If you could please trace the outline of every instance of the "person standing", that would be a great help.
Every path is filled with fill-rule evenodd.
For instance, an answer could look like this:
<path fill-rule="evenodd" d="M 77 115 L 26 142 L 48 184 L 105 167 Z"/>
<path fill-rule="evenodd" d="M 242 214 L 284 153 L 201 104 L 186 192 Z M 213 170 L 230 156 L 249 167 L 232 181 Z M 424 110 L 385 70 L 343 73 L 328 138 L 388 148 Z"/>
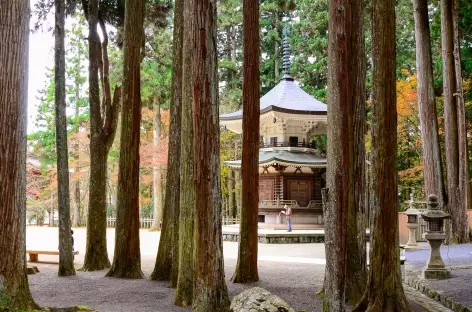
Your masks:
<path fill-rule="evenodd" d="M 281 211 L 281 213 L 285 215 L 288 226 L 288 228 L 287 232 L 291 232 L 292 231 L 291 222 L 291 218 L 292 212 L 291 208 L 287 205 L 284 206 L 285 211 Z"/>

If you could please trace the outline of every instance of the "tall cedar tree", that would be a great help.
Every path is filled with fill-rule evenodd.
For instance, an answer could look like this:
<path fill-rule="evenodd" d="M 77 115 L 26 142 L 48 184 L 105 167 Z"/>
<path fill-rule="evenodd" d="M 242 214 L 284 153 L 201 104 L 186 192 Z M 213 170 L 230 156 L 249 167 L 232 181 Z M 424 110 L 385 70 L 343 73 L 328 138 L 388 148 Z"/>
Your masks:
<path fill-rule="evenodd" d="M 423 150 L 425 193 L 425 197 L 431 194 L 437 194 L 440 204 L 444 204 L 445 200 L 445 189 L 443 177 L 441 153 L 439 137 L 436 106 L 433 82 L 433 71 L 428 12 L 428 0 L 413 0 L 413 7 L 415 23 L 416 57 L 417 79 L 417 88 Z"/>
<path fill-rule="evenodd" d="M 120 148 L 118 184 L 117 218 L 115 240 L 115 249 L 112 267 L 106 276 L 110 277 L 133 278 L 142 278 L 139 233 L 139 154 L 141 115 L 140 65 L 142 57 L 141 53 L 144 37 L 144 22 L 145 0 L 126 0 L 125 5 L 124 48 L 122 111 Z"/>
<path fill-rule="evenodd" d="M 458 0 L 441 0 L 441 36 L 443 72 L 444 114 L 445 139 L 448 201 L 447 207 L 451 214 L 452 226 L 452 236 L 454 242 L 461 243 L 469 242 L 469 229 L 467 215 L 467 198 L 468 168 L 467 139 L 465 119 L 465 110 L 463 94 L 463 87 L 461 71 L 458 30 Z"/>
<path fill-rule="evenodd" d="M 259 281 L 257 262 L 258 248 L 258 211 L 259 195 L 258 191 L 259 173 L 259 135 L 260 113 L 260 76 L 259 71 L 260 47 L 259 28 L 259 1 L 243 0 L 243 7 L 243 130 L 242 163 L 242 200 L 241 215 L 240 238 L 237 265 L 232 280 L 236 283 L 247 283 Z"/>
<path fill-rule="evenodd" d="M 366 202 L 365 198 L 366 188 L 365 157 L 365 118 L 366 88 L 365 84 L 366 78 L 366 65 L 364 29 L 364 0 L 353 0 L 352 7 L 352 53 L 357 56 L 350 58 L 355 84 L 352 96 L 353 96 L 354 114 L 353 118 L 354 144 L 353 148 L 354 160 L 354 200 L 349 202 L 348 211 L 348 232 L 347 253 L 349 260 L 346 264 L 346 297 L 347 301 L 355 304 L 360 300 L 363 294 L 367 280 L 366 259 L 366 225 L 367 219 L 365 206 Z"/>
<path fill-rule="evenodd" d="M 179 248 L 179 222 L 180 188 L 181 140 L 182 98 L 182 61 L 183 29 L 184 25 L 183 18 L 184 0 L 176 0 L 174 4 L 173 52 L 173 62 L 171 96 L 168 160 L 165 195 L 163 211 L 163 221 L 155 267 L 151 275 L 151 279 L 156 280 L 171 280 L 171 287 L 177 287 Z"/>
<path fill-rule="evenodd" d="M 29 310 L 38 308 L 30 293 L 26 271 L 25 239 L 26 233 L 26 137 L 27 115 L 28 64 L 29 22 L 30 17 L 29 0 L 12 1 L 8 0 L 0 0 L 0 43 L 0 69 L 0 125 L 0 178 L 0 240 L 0 292 L 0 308 L 6 308 L 6 310 Z"/>
<path fill-rule="evenodd" d="M 329 5 L 329 16 L 328 85 L 328 124 L 330 124 L 328 131 L 327 157 L 330 161 L 327 168 L 327 187 L 325 191 L 325 200 L 326 239 L 325 243 L 326 255 L 325 281 L 324 286 L 325 296 L 322 310 L 331 312 L 344 311 L 346 276 L 348 213 L 350 204 L 354 209 L 354 136 L 353 125 L 354 105 L 353 100 L 355 83 L 354 72 L 351 63 L 352 55 L 356 55 L 353 50 L 352 42 L 354 34 L 353 25 L 353 4 L 346 0 L 330 0 Z"/>
<path fill-rule="evenodd" d="M 184 31 L 189 34 L 189 48 L 192 59 L 190 68 L 191 88 L 193 94 L 194 120 L 194 139 L 193 144 L 195 160 L 195 194 L 199 194 L 195 206 L 194 253 L 194 283 L 192 312 L 218 312 L 229 311 L 229 298 L 224 273 L 222 237 L 222 203 L 219 150 L 220 146 L 219 137 L 220 133 L 219 124 L 218 97 L 217 48 L 216 28 L 217 16 L 216 0 L 189 0 L 187 4 L 189 8 L 189 21 Z"/>
<path fill-rule="evenodd" d="M 65 0 L 56 0 L 55 3 L 55 92 L 56 140 L 57 161 L 58 183 L 58 198 L 59 220 L 59 261 L 58 276 L 65 276 L 75 275 L 75 269 L 73 264 L 71 226 L 70 215 L 69 171 L 68 160 L 67 127 L 66 110 L 66 95 L 65 58 Z"/>
<path fill-rule="evenodd" d="M 354 311 L 392 311 L 405 312 L 410 311 L 403 289 L 399 260 L 398 216 L 397 209 L 398 200 L 397 189 L 397 173 L 396 169 L 397 159 L 396 153 L 397 147 L 396 79 L 395 24 L 395 0 L 373 0 L 372 50 L 373 66 L 373 87 L 372 102 L 373 110 L 372 133 L 372 180 L 377 182 L 372 185 L 373 192 L 372 196 L 373 206 L 377 209 L 373 216 L 371 233 L 372 243 L 369 279 L 364 296 Z"/>
<path fill-rule="evenodd" d="M 106 239 L 106 203 L 107 181 L 107 156 L 115 137 L 121 94 L 121 87 L 116 87 L 112 99 L 111 94 L 109 77 L 108 42 L 108 37 L 104 20 L 99 17 L 98 0 L 90 0 L 83 10 L 88 20 L 89 30 L 89 95 L 90 117 L 90 174 L 86 248 L 84 263 L 82 270 L 87 271 L 101 270 L 110 267 L 107 250 Z M 103 39 L 101 43 L 97 30 L 97 24 L 101 28 Z M 99 71 L 102 88 L 102 99 L 100 102 Z"/>
<path fill-rule="evenodd" d="M 183 29 L 184 30 L 182 59 L 183 63 L 182 73 L 183 77 L 182 84 L 182 105 L 181 128 L 181 140 L 180 187 L 182 191 L 180 195 L 179 228 L 179 239 L 178 244 L 179 248 L 177 288 L 174 303 L 180 306 L 188 306 L 192 304 L 193 294 L 194 270 L 194 223 L 196 199 L 195 193 L 194 164 L 194 126 L 193 119 L 194 109 L 193 96 L 194 92 L 193 87 L 193 80 L 192 63 L 195 58 L 193 47 L 196 43 L 192 33 L 190 14 L 191 16 L 192 12 L 189 2 L 185 2 L 185 6 L 183 13 L 184 24 Z M 199 142 L 198 145 L 203 144 L 203 142 Z"/>

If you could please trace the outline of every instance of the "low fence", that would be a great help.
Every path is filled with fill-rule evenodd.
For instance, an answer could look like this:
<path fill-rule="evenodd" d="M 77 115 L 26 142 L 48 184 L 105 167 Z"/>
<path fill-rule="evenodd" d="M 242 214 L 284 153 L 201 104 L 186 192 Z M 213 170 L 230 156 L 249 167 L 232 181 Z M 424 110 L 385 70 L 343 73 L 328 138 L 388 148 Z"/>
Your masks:
<path fill-rule="evenodd" d="M 153 224 L 153 219 L 151 218 L 140 218 L 140 228 L 152 228 Z M 116 218 L 114 217 L 107 217 L 107 227 L 116 227 Z"/>
<path fill-rule="evenodd" d="M 238 217 L 229 217 L 223 216 L 222 220 L 222 224 L 224 225 L 228 225 L 239 224 L 240 222 L 240 218 Z"/>
<path fill-rule="evenodd" d="M 140 218 L 140 228 L 148 229 L 153 227 L 153 219 L 151 218 Z M 240 222 L 240 218 L 238 217 L 223 217 L 222 220 L 222 224 L 225 225 L 239 224 Z M 116 217 L 107 217 L 107 227 L 111 228 L 116 227 Z"/>

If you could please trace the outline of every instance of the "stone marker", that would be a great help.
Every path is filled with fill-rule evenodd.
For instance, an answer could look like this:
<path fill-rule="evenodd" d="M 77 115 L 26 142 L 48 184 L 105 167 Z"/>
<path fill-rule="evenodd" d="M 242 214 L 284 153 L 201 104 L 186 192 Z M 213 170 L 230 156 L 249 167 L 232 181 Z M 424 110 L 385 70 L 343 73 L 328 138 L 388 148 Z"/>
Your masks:
<path fill-rule="evenodd" d="M 28 275 L 39 273 L 39 271 L 37 267 L 35 266 L 27 266 L 27 274 L 30 274 Z"/>
<path fill-rule="evenodd" d="M 259 287 L 255 287 L 250 289 L 246 290 L 233 298 L 230 308 L 230 312 L 296 312 L 286 302 L 277 296 L 272 294 L 268 291 Z"/>

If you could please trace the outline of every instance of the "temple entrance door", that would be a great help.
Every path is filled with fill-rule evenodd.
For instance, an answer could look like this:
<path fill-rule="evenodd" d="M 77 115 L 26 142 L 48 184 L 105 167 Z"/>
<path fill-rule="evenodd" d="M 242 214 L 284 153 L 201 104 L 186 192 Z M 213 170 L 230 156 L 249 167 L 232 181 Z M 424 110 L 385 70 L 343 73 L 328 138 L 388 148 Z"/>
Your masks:
<path fill-rule="evenodd" d="M 259 182 L 259 201 L 264 200 L 274 200 L 274 179 L 260 179 Z"/>
<path fill-rule="evenodd" d="M 311 191 L 310 185 L 311 181 L 294 179 L 289 179 L 287 182 L 288 186 L 287 190 L 288 192 L 288 198 L 286 199 L 292 200 L 296 200 L 299 206 L 302 207 L 307 207 L 309 203 L 310 199 L 310 189 Z"/>

